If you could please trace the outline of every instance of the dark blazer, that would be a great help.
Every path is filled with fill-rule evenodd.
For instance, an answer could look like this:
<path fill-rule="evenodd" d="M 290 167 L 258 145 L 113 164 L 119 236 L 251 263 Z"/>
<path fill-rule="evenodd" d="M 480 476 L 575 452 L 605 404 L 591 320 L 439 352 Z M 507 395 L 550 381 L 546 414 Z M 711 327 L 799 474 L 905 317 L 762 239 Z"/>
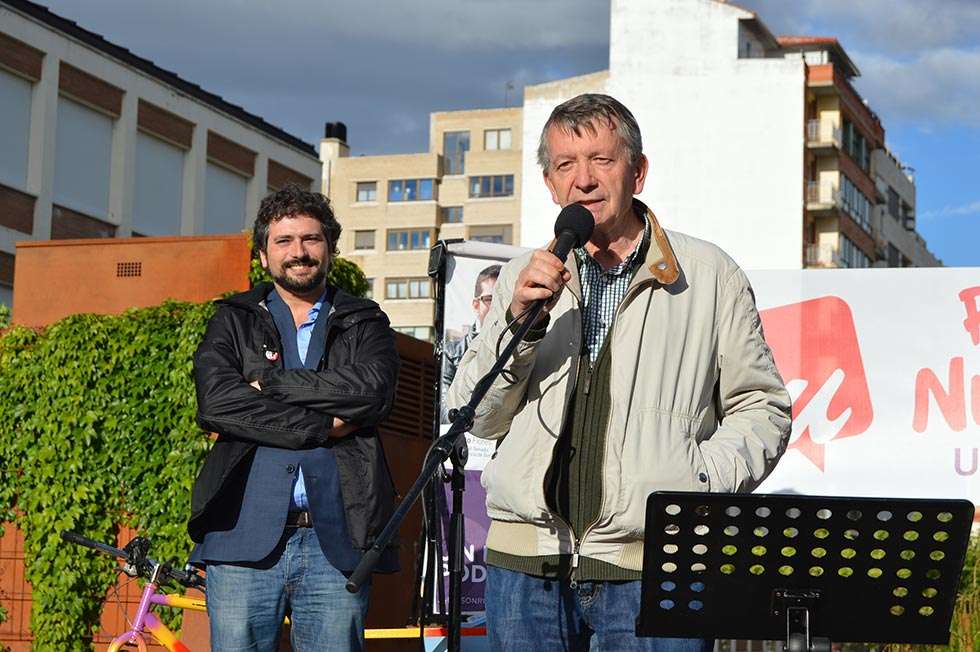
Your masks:
<path fill-rule="evenodd" d="M 238 517 L 250 468 L 258 445 L 294 450 L 328 447 L 335 454 L 345 516 L 352 544 L 359 549 L 368 549 L 394 510 L 395 491 L 376 427 L 389 414 L 393 401 L 399 361 L 388 319 L 374 301 L 356 298 L 340 290 L 328 288 L 328 300 L 332 308 L 323 332 L 325 353 L 315 369 L 285 369 L 282 344 L 273 320 L 264 303 L 272 285 L 264 284 L 220 302 L 193 360 L 198 403 L 198 423 L 205 431 L 219 433 L 194 486 L 188 530 L 193 541 L 200 542 L 208 531 L 232 529 Z M 327 438 L 335 417 L 362 427 L 342 439 Z M 257 379 L 262 387 L 261 393 L 248 384 Z"/>

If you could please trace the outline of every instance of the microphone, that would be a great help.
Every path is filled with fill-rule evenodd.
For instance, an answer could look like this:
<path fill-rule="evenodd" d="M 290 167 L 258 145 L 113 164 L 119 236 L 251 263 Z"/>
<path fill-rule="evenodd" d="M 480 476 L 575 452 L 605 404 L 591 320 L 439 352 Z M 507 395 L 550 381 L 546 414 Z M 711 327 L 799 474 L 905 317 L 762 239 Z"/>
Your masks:
<path fill-rule="evenodd" d="M 579 204 L 570 204 L 561 210 L 555 224 L 554 231 L 557 238 L 551 252 L 564 263 L 572 249 L 583 246 L 589 239 L 595 227 L 595 221 L 591 212 Z M 552 298 L 535 300 L 527 310 L 525 320 L 518 332 L 518 339 L 523 338 L 529 326 L 537 321 L 538 316 Z"/>
<path fill-rule="evenodd" d="M 556 238 L 556 242 L 552 250 L 554 255 L 564 262 L 572 249 L 583 246 L 590 238 L 595 226 L 595 221 L 591 212 L 580 204 L 570 204 L 561 210 L 555 224 L 554 231 Z"/>

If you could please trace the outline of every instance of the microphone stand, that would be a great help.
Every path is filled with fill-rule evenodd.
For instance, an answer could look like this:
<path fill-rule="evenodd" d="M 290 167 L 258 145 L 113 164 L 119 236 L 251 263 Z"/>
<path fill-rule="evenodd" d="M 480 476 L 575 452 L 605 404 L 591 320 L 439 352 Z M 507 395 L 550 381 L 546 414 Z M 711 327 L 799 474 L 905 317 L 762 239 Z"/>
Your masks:
<path fill-rule="evenodd" d="M 477 407 L 505 367 L 514 351 L 543 310 L 546 300 L 539 300 L 534 303 L 488 373 L 478 381 L 467 404 L 451 413 L 452 424 L 449 430 L 435 441 L 416 480 L 405 496 L 372 546 L 364 555 L 347 582 L 346 589 L 352 593 L 357 592 L 370 575 L 384 550 L 399 528 L 407 513 L 425 487 L 433 478 L 437 469 L 450 457 L 453 467 L 451 485 L 453 494 L 449 536 L 450 572 L 448 647 L 449 652 L 457 652 L 460 648 L 461 612 L 461 595 L 464 528 L 462 501 L 465 484 L 464 466 L 469 453 L 464 434 L 472 428 Z"/>

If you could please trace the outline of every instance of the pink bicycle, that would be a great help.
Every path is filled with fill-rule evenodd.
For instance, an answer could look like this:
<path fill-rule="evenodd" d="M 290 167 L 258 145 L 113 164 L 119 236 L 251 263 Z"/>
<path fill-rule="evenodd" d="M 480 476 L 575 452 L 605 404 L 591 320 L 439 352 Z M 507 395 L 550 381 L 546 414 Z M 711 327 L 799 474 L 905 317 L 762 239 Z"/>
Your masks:
<path fill-rule="evenodd" d="M 162 583 L 175 582 L 184 587 L 205 590 L 205 579 L 193 568 L 187 565 L 182 569 L 174 567 L 175 559 L 165 563 L 159 563 L 148 557 L 150 541 L 143 537 L 136 537 L 122 549 L 98 542 L 69 531 L 62 531 L 61 536 L 64 540 L 114 556 L 124 561 L 119 569 L 131 577 L 141 577 L 148 580 L 144 587 L 137 611 L 128 631 L 114 638 L 107 648 L 108 652 L 117 652 L 125 644 L 136 644 L 141 652 L 147 651 L 146 637 L 151 637 L 172 652 L 190 652 L 188 647 L 151 611 L 154 604 L 195 611 L 206 611 L 206 600 L 161 593 L 158 589 Z"/>

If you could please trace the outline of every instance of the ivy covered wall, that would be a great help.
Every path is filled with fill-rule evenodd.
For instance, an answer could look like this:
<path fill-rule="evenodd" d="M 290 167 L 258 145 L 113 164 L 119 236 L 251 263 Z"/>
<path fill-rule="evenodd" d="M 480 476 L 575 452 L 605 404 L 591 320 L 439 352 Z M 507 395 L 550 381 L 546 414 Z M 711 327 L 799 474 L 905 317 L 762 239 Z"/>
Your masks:
<path fill-rule="evenodd" d="M 67 528 L 99 541 L 114 542 L 119 524 L 131 525 L 153 540 L 153 557 L 185 559 L 193 546 L 185 530 L 192 486 L 210 443 L 194 422 L 196 406 L 192 375 L 192 356 L 216 307 L 213 302 L 198 304 L 168 302 L 156 307 L 130 310 L 121 315 L 76 314 L 39 331 L 15 326 L 0 335 L 0 521 L 14 521 L 25 535 L 25 572 L 33 593 L 31 625 L 35 650 L 56 652 L 90 650 L 105 594 L 116 578 L 114 559 L 62 541 L 58 533 Z M 363 272 L 351 262 L 337 258 L 328 280 L 361 297 L 368 287 Z M 262 268 L 253 268 L 252 280 L 263 279 Z"/>

